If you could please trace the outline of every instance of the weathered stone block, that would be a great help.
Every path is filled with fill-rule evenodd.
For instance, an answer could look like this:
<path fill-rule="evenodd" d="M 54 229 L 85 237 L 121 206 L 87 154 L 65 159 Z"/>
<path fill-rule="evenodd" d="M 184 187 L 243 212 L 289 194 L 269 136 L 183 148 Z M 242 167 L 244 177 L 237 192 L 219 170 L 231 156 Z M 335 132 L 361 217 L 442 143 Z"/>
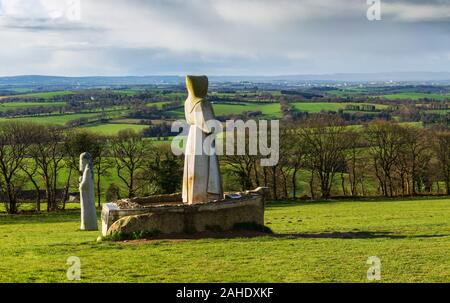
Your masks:
<path fill-rule="evenodd" d="M 104 236 L 119 232 L 130 234 L 136 232 L 153 232 L 157 231 L 163 234 L 170 234 L 188 232 L 200 232 L 212 229 L 211 228 L 225 231 L 233 228 L 236 224 L 243 223 L 252 223 L 264 225 L 264 197 L 260 194 L 249 194 L 240 199 L 227 200 L 200 204 L 188 205 L 184 204 L 174 205 L 165 205 L 163 204 L 130 209 L 120 209 L 113 203 L 109 203 L 104 206 L 102 213 L 102 231 Z"/>

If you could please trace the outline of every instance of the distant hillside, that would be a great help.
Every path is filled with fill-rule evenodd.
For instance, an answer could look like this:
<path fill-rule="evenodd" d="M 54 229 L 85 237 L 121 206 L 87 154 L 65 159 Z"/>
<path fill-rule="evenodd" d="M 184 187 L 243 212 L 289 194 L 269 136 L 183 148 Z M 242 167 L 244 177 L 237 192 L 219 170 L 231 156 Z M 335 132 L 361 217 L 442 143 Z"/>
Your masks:
<path fill-rule="evenodd" d="M 390 73 L 347 73 L 325 74 L 315 74 L 293 75 L 265 76 L 213 76 L 212 79 L 218 81 L 242 81 L 265 82 L 287 81 L 292 82 L 321 81 L 319 82 L 386 82 L 390 81 L 401 82 L 424 82 L 443 81 L 450 82 L 450 72 L 397 72 L 392 72 Z"/>
<path fill-rule="evenodd" d="M 0 77 L 0 85 L 25 86 L 90 86 L 113 85 L 135 85 L 158 84 L 164 83 L 165 84 L 169 84 L 180 83 L 183 79 L 182 77 L 174 76 L 145 76 L 141 77 L 137 76 L 121 77 L 70 77 L 48 76 L 40 76 L 28 75 L 26 76 Z"/>
<path fill-rule="evenodd" d="M 290 75 L 268 76 L 210 76 L 211 82 L 240 82 L 244 81 L 253 82 L 309 82 L 313 81 L 334 83 L 335 82 L 385 82 L 389 81 L 402 82 L 450 82 L 450 72 L 433 73 L 429 72 L 417 72 L 413 73 L 344 73 L 332 74 L 310 75 Z M 115 86 L 128 85 L 145 85 L 170 84 L 175 85 L 184 83 L 184 77 L 175 75 L 171 76 L 130 76 L 124 77 L 120 76 L 116 77 L 69 77 L 49 76 L 28 75 L 24 76 L 0 77 L 0 88 L 11 87 L 81 87 Z"/>

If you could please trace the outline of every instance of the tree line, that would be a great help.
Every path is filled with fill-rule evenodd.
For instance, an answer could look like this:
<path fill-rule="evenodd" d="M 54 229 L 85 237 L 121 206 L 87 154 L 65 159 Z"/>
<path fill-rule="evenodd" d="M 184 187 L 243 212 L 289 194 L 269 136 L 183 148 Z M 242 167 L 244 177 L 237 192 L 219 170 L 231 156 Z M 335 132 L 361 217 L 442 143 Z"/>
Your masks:
<path fill-rule="evenodd" d="M 77 186 L 79 175 L 79 157 L 82 152 L 89 152 L 93 157 L 94 177 L 96 182 L 97 200 L 100 208 L 103 178 L 114 172 L 122 183 L 122 187 L 127 191 L 124 197 L 133 197 L 137 194 L 148 195 L 159 193 L 173 193 L 179 189 L 182 175 L 182 159 L 173 155 L 169 146 L 156 146 L 148 140 L 144 140 L 142 134 L 129 129 L 121 131 L 117 136 L 106 136 L 79 129 L 70 129 L 57 125 L 48 125 L 14 121 L 0 123 L 0 190 L 5 198 L 3 202 L 8 213 L 17 213 L 19 204 L 18 197 L 21 190 L 31 184 L 36 192 L 35 211 L 41 211 L 41 188 L 45 190 L 45 201 L 47 205 L 47 211 L 55 211 L 65 209 L 70 187 Z M 58 194 L 61 185 L 66 193 L 61 198 Z M 111 192 L 118 186 L 111 184 Z M 116 192 L 116 197 L 109 197 L 113 199 L 120 198 Z"/>
<path fill-rule="evenodd" d="M 261 186 L 269 186 L 271 199 L 328 199 L 334 196 L 351 196 L 356 197 L 378 195 L 389 197 L 400 196 L 450 193 L 450 131 L 446 127 L 420 128 L 388 121 L 374 121 L 362 126 L 349 126 L 341 119 L 332 115 L 316 114 L 293 124 L 285 123 L 280 130 L 280 151 L 278 164 L 271 167 L 260 167 L 260 156 L 249 155 L 220 157 L 225 189 L 231 191 L 246 190 Z M 178 192 L 181 188 L 183 169 L 183 158 L 173 154 L 169 145 L 161 145 L 145 138 L 142 134 L 129 129 L 120 131 L 117 136 L 107 136 L 80 129 L 70 129 L 56 125 L 45 125 L 26 122 L 11 121 L 0 123 L 0 190 L 3 194 L 5 207 L 9 213 L 18 213 L 19 194 L 22 189 L 32 186 L 36 192 L 35 210 L 41 211 L 41 193 L 44 189 L 47 211 L 63 210 L 68 199 L 69 189 L 77 186 L 79 174 L 79 155 L 84 152 L 92 153 L 98 205 L 104 200 L 102 193 L 106 191 L 106 200 L 111 201 L 119 198 Z M 108 188 L 102 188 L 102 180 L 114 173 L 121 186 L 110 184 Z M 125 193 L 119 193 L 120 188 L 125 189 Z M 59 195 L 62 187 L 65 195 Z"/>
<path fill-rule="evenodd" d="M 371 122 L 361 126 L 347 126 L 342 119 L 333 115 L 319 114 L 307 117 L 299 123 L 284 125 L 280 132 L 280 159 L 277 165 L 272 167 L 260 167 L 260 157 L 248 155 L 223 157 L 226 169 L 237 180 L 235 187 L 246 189 L 264 185 L 271 189 L 271 198 L 275 200 L 280 199 L 299 198 L 299 191 L 304 192 L 303 199 L 327 199 L 333 196 L 360 196 L 379 195 L 388 197 L 445 193 L 450 195 L 450 131 L 446 127 L 422 128 L 381 120 Z"/>

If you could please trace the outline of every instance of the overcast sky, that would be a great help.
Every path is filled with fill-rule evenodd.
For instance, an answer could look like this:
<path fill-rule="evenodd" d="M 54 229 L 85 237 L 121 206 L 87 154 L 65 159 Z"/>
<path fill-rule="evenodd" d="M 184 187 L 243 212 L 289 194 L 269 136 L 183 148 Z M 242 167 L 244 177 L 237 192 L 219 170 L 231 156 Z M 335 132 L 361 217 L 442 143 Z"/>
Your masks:
<path fill-rule="evenodd" d="M 258 75 L 313 74 L 359 72 L 440 71 L 450 71 L 450 0 L 381 0 L 381 21 L 368 21 L 366 13 L 369 6 L 365 0 L 128 0 L 81 0 L 80 16 L 71 0 L 0 0 L 0 76 L 30 74 L 80 76 L 95 75 L 158 75 L 194 73 L 216 75 Z"/>

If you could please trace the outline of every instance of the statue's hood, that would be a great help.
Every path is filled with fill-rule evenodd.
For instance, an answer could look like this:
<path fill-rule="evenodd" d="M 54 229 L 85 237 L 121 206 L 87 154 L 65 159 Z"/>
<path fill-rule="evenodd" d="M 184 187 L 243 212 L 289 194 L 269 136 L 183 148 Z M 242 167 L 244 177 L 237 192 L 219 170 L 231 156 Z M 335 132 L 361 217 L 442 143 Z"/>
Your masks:
<path fill-rule="evenodd" d="M 190 75 L 186 76 L 186 86 L 189 94 L 189 98 L 188 99 L 190 102 L 191 110 L 198 103 L 202 101 L 207 95 L 209 82 L 207 76 L 195 76 Z"/>

